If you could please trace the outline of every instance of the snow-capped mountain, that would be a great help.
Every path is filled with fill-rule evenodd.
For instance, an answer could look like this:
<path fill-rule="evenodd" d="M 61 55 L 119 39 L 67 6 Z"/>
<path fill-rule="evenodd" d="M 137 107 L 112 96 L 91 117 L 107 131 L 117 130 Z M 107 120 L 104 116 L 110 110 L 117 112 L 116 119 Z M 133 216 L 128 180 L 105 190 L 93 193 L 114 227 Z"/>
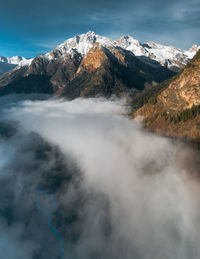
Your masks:
<path fill-rule="evenodd" d="M 180 72 L 195 54 L 200 47 L 194 46 L 187 51 L 170 46 L 166 46 L 152 42 L 142 43 L 130 36 L 124 36 L 117 40 L 113 40 L 90 31 L 85 34 L 81 34 L 67 40 L 47 54 L 39 55 L 32 59 L 27 60 L 19 57 L 7 58 L 1 58 L 0 64 L 17 67 L 7 73 L 0 75 L 0 95 L 16 92 L 19 93 L 26 93 L 39 92 L 43 93 L 63 95 L 70 98 L 74 98 L 82 96 L 94 97 L 99 95 L 106 96 L 126 94 L 133 95 L 137 92 L 155 85 L 165 80 L 170 78 Z"/>
<path fill-rule="evenodd" d="M 139 56 L 144 56 L 146 52 L 146 51 L 142 45 L 139 41 L 135 39 L 131 36 L 127 35 L 129 36 L 124 36 L 118 39 L 118 41 L 117 41 L 119 46 L 134 53 L 134 55 Z"/>
<path fill-rule="evenodd" d="M 21 56 L 6 57 L 0 56 L 0 62 L 5 63 L 16 65 L 21 65 L 21 66 L 25 65 L 29 65 L 31 63 L 32 59 L 28 58 L 20 57 Z"/>
<path fill-rule="evenodd" d="M 68 39 L 63 43 L 58 46 L 51 52 L 46 54 L 46 57 L 50 58 L 65 57 L 66 55 L 70 55 L 72 56 L 78 53 L 79 54 L 83 57 L 84 56 L 85 56 L 94 45 L 95 43 L 99 43 L 101 45 L 105 47 L 114 47 L 118 46 L 118 42 L 113 40 L 106 37 L 101 36 L 92 31 L 89 31 L 85 34 L 81 34 L 69 39 Z"/>
<path fill-rule="evenodd" d="M 154 60 L 158 62 L 163 66 L 165 66 L 172 70 L 177 71 L 177 72 L 185 66 L 193 57 L 200 48 L 199 46 L 195 45 L 189 50 L 184 50 L 171 46 L 167 46 L 163 45 L 153 42 L 148 42 L 143 44 L 136 40 L 131 36 L 124 36 L 118 40 L 120 46 L 132 52 L 137 56 L 143 57 L 147 57 L 152 60 Z"/>
<path fill-rule="evenodd" d="M 200 48 L 200 46 L 194 45 L 188 50 L 179 49 L 172 46 L 167 46 L 152 42 L 142 43 L 135 39 L 130 35 L 124 36 L 116 40 L 110 39 L 110 38 L 99 35 L 92 31 L 88 31 L 87 33 L 78 35 L 65 41 L 50 52 L 42 56 L 49 60 L 60 58 L 64 58 L 67 56 L 75 57 L 73 56 L 79 54 L 82 59 L 94 45 L 95 43 L 99 43 L 102 46 L 109 49 L 112 53 L 116 48 L 124 49 L 129 51 L 144 61 L 154 66 L 157 64 L 164 66 L 173 71 L 178 72 L 183 69 L 185 65 L 189 62 Z M 0 67 L 4 62 L 5 70 L 9 70 L 15 67 L 19 68 L 22 66 L 29 66 L 33 59 L 26 59 L 26 58 L 17 56 L 9 58 L 1 57 L 0 55 Z"/>
<path fill-rule="evenodd" d="M 34 59 L 29 59 L 22 57 L 19 56 L 7 57 L 0 56 L 0 74 L 5 73 L 14 68 L 18 66 L 20 67 L 23 66 L 27 66 L 31 64 L 31 61 Z"/>
<path fill-rule="evenodd" d="M 124 36 L 117 40 L 113 40 L 109 38 L 101 36 L 92 31 L 90 31 L 85 34 L 81 34 L 67 40 L 63 43 L 50 52 L 45 55 L 48 59 L 63 57 L 63 58 L 67 55 L 73 56 L 77 53 L 84 57 L 94 45 L 97 42 L 102 46 L 110 49 L 111 50 L 116 47 L 131 51 L 134 55 L 144 59 L 147 58 L 146 61 L 147 62 L 151 60 L 158 62 L 159 64 L 177 72 L 181 70 L 192 58 L 200 47 L 196 45 L 192 46 L 191 50 L 184 50 L 171 46 L 167 46 L 152 42 L 142 43 L 135 39 L 130 35 Z"/>

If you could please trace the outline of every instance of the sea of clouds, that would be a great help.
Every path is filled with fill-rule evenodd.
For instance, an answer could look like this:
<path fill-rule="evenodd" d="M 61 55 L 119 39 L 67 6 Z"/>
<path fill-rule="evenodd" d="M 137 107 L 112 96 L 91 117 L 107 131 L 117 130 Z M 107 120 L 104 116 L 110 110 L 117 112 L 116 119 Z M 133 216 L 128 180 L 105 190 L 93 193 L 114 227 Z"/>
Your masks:
<path fill-rule="evenodd" d="M 148 132 L 143 127 L 137 120 L 131 120 L 126 116 L 127 110 L 124 100 L 86 99 L 77 99 L 72 101 L 56 98 L 50 99 L 44 96 L 15 96 L 0 97 L 0 259 L 63 259 L 56 234 L 49 228 L 47 216 L 38 209 L 36 202 L 36 190 L 41 190 L 53 196 L 55 203 L 55 210 L 52 216 L 52 224 L 62 238 L 64 249 L 64 259 L 155 259 L 200 259 L 200 185 L 198 172 L 199 166 L 198 155 L 183 144 Z M 39 198 L 40 207 L 50 213 L 52 204 L 49 196 L 41 194 Z"/>

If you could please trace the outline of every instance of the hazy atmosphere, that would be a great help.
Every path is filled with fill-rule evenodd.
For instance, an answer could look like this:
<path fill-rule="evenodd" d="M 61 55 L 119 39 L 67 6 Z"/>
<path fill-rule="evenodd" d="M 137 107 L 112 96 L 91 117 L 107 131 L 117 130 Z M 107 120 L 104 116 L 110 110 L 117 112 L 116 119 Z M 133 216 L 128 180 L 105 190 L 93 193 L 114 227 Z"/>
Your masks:
<path fill-rule="evenodd" d="M 0 259 L 200 259 L 200 41 L 200 0 L 100 0 L 34 0 L 0 0 Z"/>
<path fill-rule="evenodd" d="M 61 99 L 48 99 L 44 96 L 26 96 L 13 96 L 1 98 L 0 103 L 4 107 L 1 111 L 1 136 L 0 140 L 1 170 L 0 180 L 1 194 L 0 204 L 1 258 L 29 259 L 34 258 L 84 258 L 101 258 L 174 259 L 198 259 L 200 255 L 200 217 L 199 188 L 200 184 L 197 170 L 199 162 L 195 153 L 178 142 L 174 143 L 170 140 L 144 131 L 138 121 L 128 119 L 123 115 L 128 112 L 124 107 L 124 101 L 117 101 L 113 102 L 103 99 L 77 99 L 73 101 L 68 101 Z M 54 213 L 52 213 L 52 224 L 58 232 L 63 243 L 63 255 L 59 245 L 59 241 L 56 237 L 56 232 L 50 230 L 48 224 L 48 215 L 52 209 L 51 197 L 42 192 L 50 193 L 55 203 Z M 37 196 L 37 190 L 42 191 Z"/>

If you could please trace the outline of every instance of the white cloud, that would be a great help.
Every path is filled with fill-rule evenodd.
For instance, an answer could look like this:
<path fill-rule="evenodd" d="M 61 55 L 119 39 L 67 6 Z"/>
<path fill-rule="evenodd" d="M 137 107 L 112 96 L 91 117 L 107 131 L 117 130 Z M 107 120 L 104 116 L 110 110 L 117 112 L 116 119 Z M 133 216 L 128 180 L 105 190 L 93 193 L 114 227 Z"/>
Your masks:
<path fill-rule="evenodd" d="M 20 131 L 26 136 L 33 131 L 36 132 L 49 142 L 59 147 L 67 160 L 71 157 L 81 170 L 84 182 L 80 182 L 84 195 L 88 195 L 87 202 L 83 202 L 81 208 L 82 222 L 78 228 L 80 237 L 73 249 L 66 245 L 66 258 L 87 258 L 94 254 L 99 258 L 110 258 L 173 259 L 198 259 L 200 255 L 199 243 L 200 239 L 200 230 L 199 179 L 191 175 L 198 170 L 193 163 L 193 155 L 190 150 L 177 143 L 175 144 L 168 139 L 146 132 L 139 123 L 123 116 L 126 111 L 124 107 L 124 102 L 99 99 L 78 99 L 69 102 L 62 99 L 52 99 L 39 101 L 23 101 L 4 111 L 2 118 L 18 121 L 22 127 Z M 59 211 L 60 215 L 67 213 L 69 204 L 77 210 L 76 200 L 78 196 L 78 190 L 66 185 L 55 194 L 60 207 Z M 26 163 L 29 163 L 29 156 L 34 166 L 34 159 L 27 154 L 22 153 L 21 157 L 26 157 Z M 54 163 L 54 158 L 46 161 L 47 168 Z M 62 226 L 68 234 L 68 227 Z M 36 177 L 28 181 L 38 181 Z M 51 177 L 50 172 L 45 181 Z M 69 236 L 64 239 L 67 244 Z M 108 233 L 104 234 L 105 228 Z"/>

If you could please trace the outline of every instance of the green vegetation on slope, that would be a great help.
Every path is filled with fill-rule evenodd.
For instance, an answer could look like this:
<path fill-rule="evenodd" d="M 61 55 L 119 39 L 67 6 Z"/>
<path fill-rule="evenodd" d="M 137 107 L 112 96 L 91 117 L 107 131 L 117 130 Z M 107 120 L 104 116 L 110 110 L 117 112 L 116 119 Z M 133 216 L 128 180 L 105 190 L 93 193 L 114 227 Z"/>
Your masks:
<path fill-rule="evenodd" d="M 131 103 L 132 112 L 136 111 L 137 110 L 143 106 L 148 103 L 151 104 L 156 104 L 157 100 L 157 96 L 168 87 L 171 82 L 176 79 L 177 76 L 175 76 L 161 83 L 160 84 L 149 89 L 147 89 L 139 93 L 135 96 L 132 98 Z"/>
<path fill-rule="evenodd" d="M 200 105 L 194 105 L 192 108 L 183 110 L 183 111 L 174 116 L 170 116 L 170 122 L 177 123 L 182 121 L 185 122 L 188 120 L 193 119 L 198 115 L 200 114 Z"/>

